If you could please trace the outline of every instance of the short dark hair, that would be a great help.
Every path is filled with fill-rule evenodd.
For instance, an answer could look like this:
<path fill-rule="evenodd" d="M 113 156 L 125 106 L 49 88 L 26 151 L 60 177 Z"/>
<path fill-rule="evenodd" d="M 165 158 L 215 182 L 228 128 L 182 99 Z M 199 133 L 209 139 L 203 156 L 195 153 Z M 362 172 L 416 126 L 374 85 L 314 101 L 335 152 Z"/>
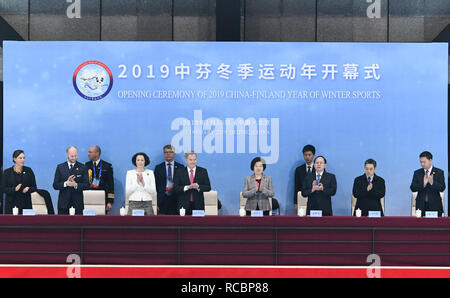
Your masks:
<path fill-rule="evenodd" d="M 172 144 L 167 144 L 169 145 L 165 145 L 163 148 L 163 152 L 165 149 L 169 149 L 175 152 L 175 150 L 174 146 L 170 145 Z"/>
<path fill-rule="evenodd" d="M 24 155 L 24 151 L 22 150 L 15 150 L 13 153 L 13 161 L 14 163 L 14 159 L 18 157 L 19 155 L 23 153 Z"/>
<path fill-rule="evenodd" d="M 364 164 L 364 165 L 371 164 L 375 167 L 373 168 L 376 168 L 377 164 L 375 160 L 370 158 L 371 159 L 366 160 Z"/>
<path fill-rule="evenodd" d="M 305 152 L 309 152 L 309 151 L 313 153 L 314 156 L 316 151 L 314 146 L 309 144 L 307 146 L 306 144 L 303 148 L 302 153 L 304 154 Z"/>
<path fill-rule="evenodd" d="M 426 151 L 425 151 L 421 153 L 419 157 L 420 158 L 424 157 L 428 159 L 428 160 L 432 160 L 433 158 L 432 154 L 430 152 Z"/>
<path fill-rule="evenodd" d="M 263 166 L 263 172 L 266 168 L 266 162 L 263 158 L 259 157 L 255 157 L 251 162 L 250 168 L 253 172 L 254 171 L 254 167 L 257 162 L 262 162 Z"/>
<path fill-rule="evenodd" d="M 134 154 L 132 158 L 132 164 L 135 166 L 137 166 L 136 163 L 137 156 L 142 155 L 144 157 L 145 161 L 145 166 L 149 165 L 150 164 L 150 160 L 148 156 L 148 155 L 143 152 L 139 152 L 135 154 Z"/>
<path fill-rule="evenodd" d="M 314 160 L 314 164 L 316 160 L 321 157 L 322 158 L 323 158 L 325 164 L 327 164 L 327 161 L 325 157 L 321 155 L 317 156 Z"/>

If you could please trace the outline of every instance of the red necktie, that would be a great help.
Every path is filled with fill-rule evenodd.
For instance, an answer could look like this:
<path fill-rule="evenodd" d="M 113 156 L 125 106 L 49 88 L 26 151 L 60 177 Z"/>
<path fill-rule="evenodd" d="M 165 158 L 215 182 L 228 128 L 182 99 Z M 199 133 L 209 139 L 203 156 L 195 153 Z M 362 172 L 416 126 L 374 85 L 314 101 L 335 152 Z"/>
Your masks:
<path fill-rule="evenodd" d="M 190 173 L 190 182 L 192 185 L 194 178 L 193 171 L 191 168 Z M 194 201 L 193 197 L 193 193 L 191 191 L 190 197 L 190 201 L 192 202 Z"/>
<path fill-rule="evenodd" d="M 425 201 L 426 202 L 428 202 L 428 196 L 426 192 Z M 426 178 L 428 178 L 428 170 L 426 170 Z"/>

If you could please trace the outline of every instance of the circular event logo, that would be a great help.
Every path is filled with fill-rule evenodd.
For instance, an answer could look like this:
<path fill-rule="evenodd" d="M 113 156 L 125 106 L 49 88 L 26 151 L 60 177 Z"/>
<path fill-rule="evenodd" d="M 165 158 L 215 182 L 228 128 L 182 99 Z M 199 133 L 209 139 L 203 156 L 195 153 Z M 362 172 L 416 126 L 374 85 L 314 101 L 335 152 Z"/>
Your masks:
<path fill-rule="evenodd" d="M 75 89 L 80 96 L 84 99 L 94 101 L 99 100 L 106 96 L 110 91 L 112 87 L 113 83 L 113 78 L 112 73 L 108 67 L 104 64 L 98 61 L 88 61 L 78 66 L 78 67 L 75 71 L 73 77 L 73 84 Z"/>

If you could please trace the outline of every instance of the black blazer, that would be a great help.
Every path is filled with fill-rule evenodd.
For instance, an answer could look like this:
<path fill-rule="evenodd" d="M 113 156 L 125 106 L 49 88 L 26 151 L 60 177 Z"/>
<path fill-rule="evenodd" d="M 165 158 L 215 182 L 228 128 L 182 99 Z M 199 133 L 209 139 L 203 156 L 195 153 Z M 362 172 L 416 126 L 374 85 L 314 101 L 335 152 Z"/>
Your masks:
<path fill-rule="evenodd" d="M 379 176 L 378 177 L 375 173 L 372 182 L 373 187 L 370 191 L 366 191 L 369 184 L 367 180 L 367 177 L 364 173 L 363 175 L 355 178 L 353 186 L 353 196 L 357 198 L 355 207 L 354 216 L 357 209 L 361 209 L 363 216 L 368 216 L 368 211 L 381 211 L 382 216 L 384 216 L 380 199 L 385 196 L 385 180 Z"/>
<path fill-rule="evenodd" d="M 424 211 L 425 205 L 425 198 L 427 194 L 428 196 L 429 209 L 434 211 L 438 211 L 440 217 L 443 211 L 442 201 L 439 193 L 445 191 L 445 182 L 444 173 L 440 168 L 432 167 L 433 180 L 433 185 L 427 184 L 424 188 L 423 182 L 425 174 L 425 170 L 422 168 L 415 171 L 413 177 L 412 182 L 410 187 L 411 191 L 418 193 L 416 200 L 416 210 L 419 209 Z"/>
<path fill-rule="evenodd" d="M 56 169 L 54 178 L 53 187 L 55 190 L 59 190 L 58 203 L 58 209 L 68 209 L 72 206 L 69 206 L 71 199 L 74 200 L 79 208 L 83 208 L 84 205 L 83 200 L 83 190 L 88 190 L 90 187 L 87 167 L 81 163 L 77 161 L 74 166 L 71 172 L 67 162 L 64 162 L 58 165 Z M 75 181 L 78 185 L 77 190 L 72 187 L 64 187 L 64 183 L 70 175 L 75 175 Z"/>
<path fill-rule="evenodd" d="M 294 185 L 295 183 L 294 190 L 294 204 L 297 204 L 297 193 L 302 190 L 304 179 L 306 178 L 307 174 L 306 170 L 307 168 L 306 164 L 304 164 L 296 168 L 295 173 L 295 180 Z M 311 170 L 313 174 L 315 174 L 315 170 L 313 165 Z"/>
<path fill-rule="evenodd" d="M 204 210 L 204 197 L 203 192 L 207 192 L 211 190 L 210 182 L 206 168 L 198 167 L 197 165 L 194 178 L 194 183 L 198 183 L 200 191 L 192 189 L 184 192 L 184 186 L 191 185 L 190 181 L 188 171 L 186 167 L 180 169 L 179 173 L 175 176 L 174 181 L 174 191 L 178 197 L 178 203 L 179 209 L 183 208 L 187 210 L 189 209 L 190 194 L 193 193 L 194 202 L 195 210 Z"/>
<path fill-rule="evenodd" d="M 322 210 L 322 216 L 333 216 L 332 207 L 331 196 L 335 196 L 337 189 L 337 184 L 336 180 L 335 175 L 324 171 L 320 181 L 322 183 L 324 190 L 322 191 L 316 191 L 312 192 L 312 184 L 316 177 L 316 173 L 307 175 L 304 181 L 302 189 L 302 196 L 308 197 L 307 210 L 307 215 L 309 215 L 311 210 Z"/>
<path fill-rule="evenodd" d="M 166 170 L 165 161 L 156 166 L 154 171 L 156 187 L 157 195 L 157 199 L 158 207 L 161 209 L 165 203 L 165 195 L 167 179 L 167 175 Z M 172 176 L 174 181 L 180 170 L 185 169 L 183 165 L 175 161 L 173 161 L 173 171 Z"/>
<path fill-rule="evenodd" d="M 31 194 L 37 190 L 35 176 L 31 168 L 24 166 L 22 172 L 20 179 L 21 183 L 17 183 L 17 174 L 15 174 L 13 167 L 6 169 L 3 174 L 2 179 L 2 190 L 6 195 L 5 204 L 8 210 L 6 210 L 9 214 L 9 208 L 12 214 L 13 205 L 17 206 L 20 209 L 32 209 Z M 21 188 L 16 192 L 15 188 L 18 184 L 22 184 Z M 28 192 L 24 194 L 22 190 L 27 187 L 29 187 Z"/>
<path fill-rule="evenodd" d="M 89 174 L 89 181 L 90 189 L 95 190 L 105 190 L 105 204 L 109 203 L 114 204 L 114 186 L 113 169 L 112 164 L 105 161 L 101 160 L 95 169 L 96 177 L 93 177 L 93 173 L 94 173 L 93 168 L 94 166 L 92 161 L 86 162 L 85 165 L 87 167 L 88 173 L 92 173 L 92 177 Z M 100 183 L 98 188 L 91 187 L 94 178 L 98 178 L 100 169 L 100 163 L 101 161 L 101 170 Z"/>

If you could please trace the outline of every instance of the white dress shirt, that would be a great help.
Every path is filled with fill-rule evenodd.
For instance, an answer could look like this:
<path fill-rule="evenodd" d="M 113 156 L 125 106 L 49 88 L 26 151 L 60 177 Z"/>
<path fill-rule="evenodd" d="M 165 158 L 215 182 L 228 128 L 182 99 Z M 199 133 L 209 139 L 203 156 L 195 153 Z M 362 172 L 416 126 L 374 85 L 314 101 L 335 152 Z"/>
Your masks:
<path fill-rule="evenodd" d="M 129 201 L 152 201 L 152 195 L 156 195 L 156 187 L 154 174 L 152 170 L 145 169 L 145 172 L 139 172 L 143 175 L 144 186 L 137 182 L 137 176 L 138 172 L 137 173 L 136 169 L 127 171 L 126 178 L 126 195 Z"/>
<path fill-rule="evenodd" d="M 321 173 L 317 173 L 316 171 L 316 181 L 318 177 L 318 175 L 320 175 L 320 179 L 324 178 L 323 177 L 323 172 L 324 174 L 323 170 Z"/>
<path fill-rule="evenodd" d="M 100 159 L 96 161 L 93 161 L 93 166 L 96 167 L 97 167 L 100 162 Z"/>
<path fill-rule="evenodd" d="M 433 172 L 432 173 L 433 166 L 431 166 L 429 170 L 428 168 L 428 176 L 430 176 Z M 426 177 L 427 170 L 424 169 L 424 174 Z M 432 185 L 432 183 L 429 184 Z"/>
<path fill-rule="evenodd" d="M 76 162 L 74 163 L 69 162 L 71 161 L 67 161 L 68 167 L 70 171 L 71 169 L 71 165 L 73 169 L 73 166 L 74 168 Z M 64 188 L 68 187 L 66 180 L 63 185 L 64 187 Z M 74 186 L 74 189 L 77 189 L 77 186 Z"/>

